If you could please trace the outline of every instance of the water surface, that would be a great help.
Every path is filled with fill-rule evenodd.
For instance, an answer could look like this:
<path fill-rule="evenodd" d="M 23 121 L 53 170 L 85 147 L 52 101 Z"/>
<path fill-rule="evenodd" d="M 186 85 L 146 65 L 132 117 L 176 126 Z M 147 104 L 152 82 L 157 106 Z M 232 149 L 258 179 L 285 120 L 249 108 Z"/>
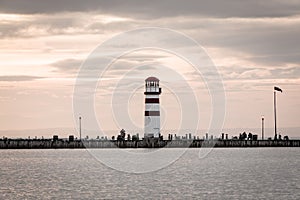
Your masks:
<path fill-rule="evenodd" d="M 17 150 L 0 150 L 0 199 L 114 199 L 118 198 L 151 199 L 163 198 L 170 199 L 268 199 L 300 199 L 300 148 L 229 148 L 225 149 L 215 149 L 205 158 L 199 159 L 199 149 L 188 149 L 182 157 L 169 166 L 155 172 L 140 174 L 127 173 L 114 170 L 100 163 L 87 150 L 81 149 Z M 116 151 L 112 149 L 98 149 L 104 151 L 113 158 Z M 178 149 L 170 149 L 171 152 Z"/>

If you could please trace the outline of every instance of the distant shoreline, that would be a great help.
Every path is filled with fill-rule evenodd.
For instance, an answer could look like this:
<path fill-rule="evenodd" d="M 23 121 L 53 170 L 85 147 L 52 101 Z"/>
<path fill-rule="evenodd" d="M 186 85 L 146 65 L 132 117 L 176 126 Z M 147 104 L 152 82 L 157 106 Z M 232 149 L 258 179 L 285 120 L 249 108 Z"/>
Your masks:
<path fill-rule="evenodd" d="M 231 140 L 220 140 L 222 139 L 214 140 L 164 140 L 152 139 L 150 138 L 145 140 L 139 140 L 135 141 L 129 140 L 120 141 L 114 140 L 76 140 L 72 141 L 59 139 L 60 140 L 46 139 L 0 139 L 0 149 L 62 149 L 97 148 L 164 148 L 214 148 L 243 148 L 266 147 L 300 147 L 300 140 Z"/>

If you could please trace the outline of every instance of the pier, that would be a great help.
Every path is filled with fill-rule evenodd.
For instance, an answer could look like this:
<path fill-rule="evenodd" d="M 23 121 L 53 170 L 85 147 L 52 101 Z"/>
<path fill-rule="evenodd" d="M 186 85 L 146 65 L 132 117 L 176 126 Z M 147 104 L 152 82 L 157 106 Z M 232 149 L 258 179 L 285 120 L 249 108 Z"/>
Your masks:
<path fill-rule="evenodd" d="M 231 139 L 225 140 L 200 140 L 196 139 L 192 140 L 160 140 L 156 139 L 140 140 L 135 141 L 129 140 L 120 141 L 116 140 L 97 140 L 93 139 L 89 140 L 74 140 L 72 141 L 60 139 L 56 140 L 50 139 L 0 139 L 0 149 L 58 149 L 67 148 L 71 149 L 84 148 L 164 148 L 213 148 L 242 148 L 265 147 L 300 147 L 300 140 L 235 140 Z"/>

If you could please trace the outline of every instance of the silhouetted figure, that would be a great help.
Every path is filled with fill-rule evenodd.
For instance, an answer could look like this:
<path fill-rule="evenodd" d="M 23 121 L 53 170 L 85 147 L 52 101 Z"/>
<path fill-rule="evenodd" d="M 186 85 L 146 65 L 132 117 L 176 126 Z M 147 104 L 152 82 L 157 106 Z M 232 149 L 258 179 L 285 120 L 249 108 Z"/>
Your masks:
<path fill-rule="evenodd" d="M 138 141 L 138 137 L 135 135 L 132 136 L 132 141 Z"/>
<path fill-rule="evenodd" d="M 253 136 L 252 134 L 252 139 L 253 141 L 257 141 L 258 137 L 258 135 L 254 134 Z"/>
<path fill-rule="evenodd" d="M 58 135 L 53 135 L 53 141 L 58 141 Z"/>
<path fill-rule="evenodd" d="M 252 140 L 253 136 L 252 133 L 249 132 L 248 136 L 248 140 Z"/>
<path fill-rule="evenodd" d="M 275 140 L 277 140 L 277 134 L 275 134 L 274 139 Z"/>
<path fill-rule="evenodd" d="M 246 132 L 243 132 L 242 136 L 242 140 L 243 140 L 247 139 L 247 135 Z"/>
<path fill-rule="evenodd" d="M 279 140 L 282 140 L 282 137 L 280 133 L 279 136 Z"/>
<path fill-rule="evenodd" d="M 162 142 L 163 139 L 163 135 L 160 135 L 159 138 Z"/>
<path fill-rule="evenodd" d="M 112 140 L 115 140 L 115 136 L 112 136 Z"/>
<path fill-rule="evenodd" d="M 130 134 L 127 134 L 127 140 L 130 141 L 131 139 L 131 138 Z"/>
<path fill-rule="evenodd" d="M 285 140 L 289 140 L 289 137 L 288 136 L 284 136 L 283 140 L 284 139 Z"/>
<path fill-rule="evenodd" d="M 74 140 L 74 136 L 73 135 L 69 135 L 69 142 L 73 142 Z"/>
<path fill-rule="evenodd" d="M 124 140 L 125 138 L 126 133 L 124 129 L 121 129 L 120 134 L 120 135 Z"/>
<path fill-rule="evenodd" d="M 126 139 L 120 135 L 117 136 L 117 141 L 124 141 Z"/>

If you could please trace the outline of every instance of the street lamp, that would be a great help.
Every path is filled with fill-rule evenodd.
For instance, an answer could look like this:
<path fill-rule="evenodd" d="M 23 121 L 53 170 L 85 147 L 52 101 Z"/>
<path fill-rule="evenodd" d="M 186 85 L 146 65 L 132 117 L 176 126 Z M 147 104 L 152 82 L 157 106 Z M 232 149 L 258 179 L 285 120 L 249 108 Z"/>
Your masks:
<path fill-rule="evenodd" d="M 264 140 L 264 117 L 263 114 L 261 119 L 262 121 L 262 131 L 261 129 L 262 133 L 262 140 Z"/>
<path fill-rule="evenodd" d="M 80 140 L 81 142 L 81 119 L 82 119 L 80 115 L 79 118 L 79 128 Z"/>
<path fill-rule="evenodd" d="M 282 93 L 282 89 L 281 89 L 278 87 L 274 86 L 274 119 L 275 125 L 274 123 L 275 128 L 274 126 L 275 132 L 274 140 L 275 139 L 277 139 L 277 125 L 276 110 L 276 91 L 278 91 Z"/>

